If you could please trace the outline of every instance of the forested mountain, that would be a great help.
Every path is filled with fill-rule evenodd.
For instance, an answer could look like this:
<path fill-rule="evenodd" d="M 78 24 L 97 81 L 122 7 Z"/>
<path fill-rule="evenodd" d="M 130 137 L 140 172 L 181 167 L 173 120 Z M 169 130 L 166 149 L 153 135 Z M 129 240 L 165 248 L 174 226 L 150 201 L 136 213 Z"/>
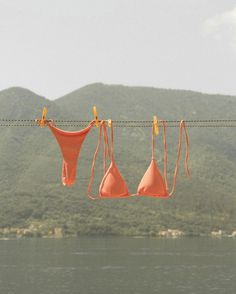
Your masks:
<path fill-rule="evenodd" d="M 87 198 L 86 193 L 92 159 L 97 144 L 98 128 L 93 128 L 85 142 L 79 159 L 76 183 L 71 187 L 62 187 L 60 179 L 62 161 L 58 145 L 47 127 L 42 129 L 35 127 L 0 127 L 0 224 L 1 228 L 12 227 L 26 227 L 36 223 L 40 224 L 46 231 L 48 227 L 63 227 L 66 234 L 78 234 L 157 235 L 160 230 L 169 228 L 182 230 L 188 234 L 199 234 L 221 229 L 229 232 L 236 229 L 236 217 L 234 211 L 236 207 L 236 137 L 234 128 L 189 128 L 191 180 L 186 179 L 182 163 L 174 197 L 167 200 L 144 197 L 136 197 L 128 199 L 93 201 Z M 119 120 L 151 120 L 154 114 L 161 119 L 187 120 L 198 119 L 234 119 L 236 112 L 236 97 L 219 95 L 210 95 L 189 91 L 136 87 L 128 87 L 117 85 L 91 84 L 53 101 L 48 100 L 22 88 L 11 88 L 0 92 L 0 119 L 34 119 L 40 117 L 43 106 L 48 107 L 48 118 L 72 120 L 92 120 L 92 106 L 96 104 L 100 118 Z M 136 191 L 139 182 L 151 160 L 151 128 L 115 128 L 115 157 L 120 170 L 125 178 L 132 193 Z M 168 128 L 169 161 L 168 176 L 171 183 L 177 150 L 178 128 Z M 163 151 L 161 134 L 156 151 L 156 155 L 161 168 L 163 163 Z M 100 156 L 96 169 L 97 173 L 94 189 L 95 194 L 98 189 L 98 184 L 101 179 L 102 164 Z M 75 130 L 75 127 L 65 129 Z"/>

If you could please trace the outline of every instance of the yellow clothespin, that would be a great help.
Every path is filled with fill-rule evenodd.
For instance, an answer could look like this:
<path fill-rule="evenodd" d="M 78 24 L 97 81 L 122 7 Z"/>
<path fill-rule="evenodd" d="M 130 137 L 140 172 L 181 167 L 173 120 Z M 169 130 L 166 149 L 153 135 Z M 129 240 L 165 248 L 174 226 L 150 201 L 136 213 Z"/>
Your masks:
<path fill-rule="evenodd" d="M 158 122 L 157 116 L 154 116 L 153 119 L 154 130 L 156 135 L 158 136 L 159 133 Z"/>
<path fill-rule="evenodd" d="M 96 128 L 97 127 L 99 127 L 99 122 L 98 117 L 97 110 L 96 106 L 93 106 L 93 113 L 95 121 Z"/>
<path fill-rule="evenodd" d="M 111 128 L 112 124 L 112 120 L 110 119 L 107 120 L 108 126 L 109 127 Z"/>
<path fill-rule="evenodd" d="M 47 113 L 47 109 L 48 108 L 44 107 L 42 112 L 42 116 L 40 121 L 39 124 L 41 128 L 43 128 L 45 124 L 46 117 Z"/>

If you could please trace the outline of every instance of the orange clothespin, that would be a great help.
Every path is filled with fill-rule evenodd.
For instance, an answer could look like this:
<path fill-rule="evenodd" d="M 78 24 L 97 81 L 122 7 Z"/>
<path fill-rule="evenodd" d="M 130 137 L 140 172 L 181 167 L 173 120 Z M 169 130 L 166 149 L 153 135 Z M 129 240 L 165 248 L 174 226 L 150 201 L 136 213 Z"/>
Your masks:
<path fill-rule="evenodd" d="M 153 119 L 154 130 L 156 135 L 158 136 L 159 132 L 158 121 L 157 116 L 154 116 Z"/>
<path fill-rule="evenodd" d="M 96 106 L 93 106 L 93 113 L 96 127 L 99 127 L 99 123 L 97 110 Z"/>
<path fill-rule="evenodd" d="M 39 122 L 40 127 L 43 128 L 45 124 L 47 112 L 47 108 L 45 107 L 44 107 L 42 112 L 42 116 L 40 121 Z"/>

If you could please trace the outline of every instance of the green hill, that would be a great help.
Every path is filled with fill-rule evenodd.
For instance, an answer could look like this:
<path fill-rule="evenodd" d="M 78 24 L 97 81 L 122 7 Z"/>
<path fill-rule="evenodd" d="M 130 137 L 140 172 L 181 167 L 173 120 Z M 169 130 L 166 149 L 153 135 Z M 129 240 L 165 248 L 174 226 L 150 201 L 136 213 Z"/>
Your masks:
<path fill-rule="evenodd" d="M 138 198 L 114 200 L 92 201 L 87 198 L 86 193 L 93 153 L 96 147 L 98 131 L 95 127 L 85 142 L 79 159 L 77 181 L 73 187 L 63 187 L 60 182 L 61 164 L 61 155 L 55 140 L 47 128 L 41 129 L 37 127 L 0 127 L 0 227 L 27 227 L 32 224 L 40 225 L 45 232 L 54 227 L 62 227 L 67 234 L 157 235 L 160 230 L 169 228 L 182 230 L 188 234 L 204 234 L 220 229 L 229 232 L 236 229 L 236 218 L 234 212 L 236 205 L 236 156 L 236 140 L 234 128 L 189 128 L 190 146 L 190 165 L 192 176 L 191 180 L 186 179 L 182 167 L 179 175 L 174 198 L 166 200 L 147 198 Z M 119 120 L 151 120 L 155 114 L 161 119 L 214 119 L 235 118 L 236 108 L 236 97 L 219 95 L 210 95 L 187 91 L 113 85 L 93 84 L 84 87 L 54 101 L 48 100 L 22 88 L 11 88 L 0 92 L 0 118 L 29 119 L 40 117 L 43 106 L 48 106 L 48 118 L 88 120 L 92 118 L 92 106 L 96 104 L 101 118 Z M 115 141 L 116 161 L 129 186 L 130 192 L 135 192 L 139 182 L 150 161 L 151 141 L 151 130 L 147 128 L 115 128 Z M 169 157 L 169 179 L 172 179 L 177 143 L 177 128 L 168 128 Z M 98 175 L 95 182 L 94 193 L 96 193 L 101 176 L 102 166 L 100 156 L 97 166 Z M 163 162 L 162 149 L 160 142 L 156 154 L 161 167 Z"/>

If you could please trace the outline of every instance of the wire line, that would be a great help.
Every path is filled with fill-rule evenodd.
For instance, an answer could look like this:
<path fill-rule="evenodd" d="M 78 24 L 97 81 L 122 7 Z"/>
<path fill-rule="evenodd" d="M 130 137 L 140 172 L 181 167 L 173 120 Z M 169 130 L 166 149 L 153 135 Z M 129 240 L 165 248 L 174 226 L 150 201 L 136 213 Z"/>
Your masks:
<path fill-rule="evenodd" d="M 222 128 L 220 127 L 227 128 L 231 128 L 236 127 L 236 119 L 205 119 L 201 120 L 185 120 L 186 126 L 189 128 Z M 114 127 L 123 128 L 127 127 L 128 128 L 147 128 L 151 127 L 153 122 L 150 120 L 113 120 Z M 38 127 L 38 125 L 34 119 L 0 119 L 0 127 Z M 90 120 L 65 120 L 59 119 L 54 121 L 58 127 L 86 127 Z M 179 127 L 180 120 L 165 120 L 169 128 L 170 127 Z"/>

